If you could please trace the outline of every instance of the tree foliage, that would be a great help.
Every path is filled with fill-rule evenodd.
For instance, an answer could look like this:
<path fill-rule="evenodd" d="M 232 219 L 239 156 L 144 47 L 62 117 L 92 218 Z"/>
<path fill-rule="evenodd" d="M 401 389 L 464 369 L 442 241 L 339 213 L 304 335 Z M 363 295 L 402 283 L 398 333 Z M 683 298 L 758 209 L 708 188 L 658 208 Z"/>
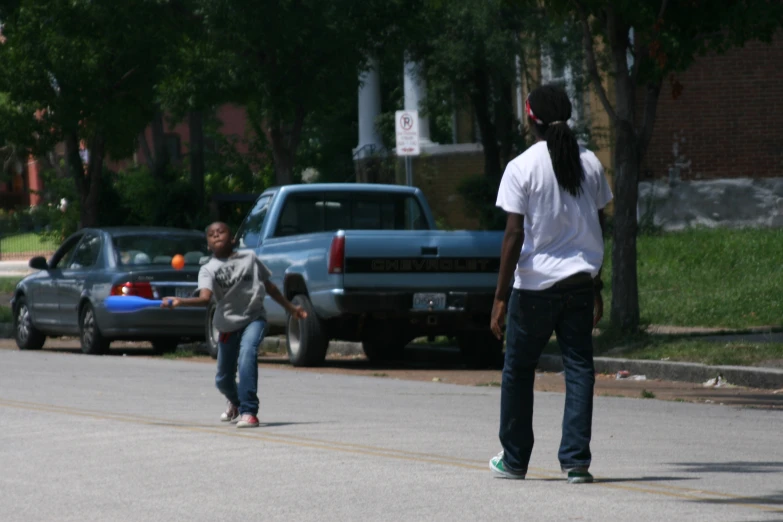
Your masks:
<path fill-rule="evenodd" d="M 105 0 L 20 0 L 1 4 L 0 11 L 6 42 L 0 46 L 0 91 L 7 93 L 10 104 L 24 117 L 14 136 L 15 142 L 27 145 L 38 151 L 51 149 L 55 143 L 64 142 L 66 147 L 66 165 L 76 187 L 81 206 L 81 221 L 83 226 L 96 225 L 104 159 L 107 155 L 122 158 L 133 152 L 137 135 L 149 123 L 156 111 L 155 87 L 160 79 L 160 62 L 171 35 L 176 33 L 180 21 L 174 4 L 163 0 L 131 0 L 120 2 Z M 80 155 L 80 144 L 85 144 L 90 153 L 85 166 Z"/>

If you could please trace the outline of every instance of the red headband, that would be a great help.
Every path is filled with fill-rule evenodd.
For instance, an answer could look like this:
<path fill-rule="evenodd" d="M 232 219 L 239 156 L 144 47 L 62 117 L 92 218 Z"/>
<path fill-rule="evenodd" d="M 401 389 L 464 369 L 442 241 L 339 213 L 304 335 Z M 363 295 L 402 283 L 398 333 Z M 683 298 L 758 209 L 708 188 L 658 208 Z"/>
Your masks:
<path fill-rule="evenodd" d="M 529 96 L 527 97 L 525 104 L 525 109 L 528 116 L 539 125 L 544 125 L 544 122 L 537 117 L 535 115 L 530 107 Z"/>

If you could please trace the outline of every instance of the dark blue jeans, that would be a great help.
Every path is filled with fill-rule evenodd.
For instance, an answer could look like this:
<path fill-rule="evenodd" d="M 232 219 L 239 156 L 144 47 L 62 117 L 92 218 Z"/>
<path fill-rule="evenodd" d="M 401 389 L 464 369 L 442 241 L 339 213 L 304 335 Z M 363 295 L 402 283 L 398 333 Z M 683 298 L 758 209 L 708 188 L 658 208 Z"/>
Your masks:
<path fill-rule="evenodd" d="M 558 456 L 562 468 L 589 467 L 591 460 L 590 446 L 595 375 L 592 340 L 594 293 L 590 280 L 573 286 L 559 286 L 541 291 L 513 290 L 509 301 L 506 337 L 506 349 L 501 392 L 501 415 L 499 435 L 504 452 L 504 462 L 510 470 L 526 472 L 534 443 L 533 413 L 535 370 L 541 354 L 554 331 L 561 349 L 565 373 L 566 390 L 561 442 Z"/>
<path fill-rule="evenodd" d="M 262 340 L 266 324 L 264 320 L 255 320 L 240 330 L 226 334 L 222 334 L 218 346 L 216 385 L 219 391 L 233 404 L 238 407 L 240 414 L 250 414 L 257 415 L 259 407 L 259 402 L 257 394 L 258 372 L 258 347 Z M 239 385 L 236 381 L 237 367 L 239 371 Z"/>

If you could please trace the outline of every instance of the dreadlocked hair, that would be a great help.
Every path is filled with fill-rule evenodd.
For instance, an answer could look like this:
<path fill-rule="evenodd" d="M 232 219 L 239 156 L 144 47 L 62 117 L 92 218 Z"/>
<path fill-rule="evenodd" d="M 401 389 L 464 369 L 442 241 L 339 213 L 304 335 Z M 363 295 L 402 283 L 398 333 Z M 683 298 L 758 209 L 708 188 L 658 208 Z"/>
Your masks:
<path fill-rule="evenodd" d="M 575 135 L 568 125 L 567 121 L 571 116 L 572 106 L 567 94 L 562 88 L 552 85 L 546 85 L 537 88 L 531 92 L 528 99 L 530 107 L 536 119 L 541 120 L 543 125 L 530 118 L 537 134 L 546 141 L 556 178 L 560 187 L 573 196 L 578 196 L 582 191 L 582 183 L 584 175 L 580 157 L 580 149 Z"/>

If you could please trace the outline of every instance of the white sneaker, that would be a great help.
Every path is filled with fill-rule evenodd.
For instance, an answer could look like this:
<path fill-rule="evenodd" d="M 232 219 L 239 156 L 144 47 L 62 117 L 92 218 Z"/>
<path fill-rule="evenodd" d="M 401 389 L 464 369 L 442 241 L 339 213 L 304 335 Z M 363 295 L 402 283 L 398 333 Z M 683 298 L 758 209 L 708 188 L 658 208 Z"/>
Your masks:
<path fill-rule="evenodd" d="M 238 407 L 229 402 L 228 403 L 227 410 L 221 414 L 220 420 L 223 422 L 236 422 L 239 417 Z"/>

